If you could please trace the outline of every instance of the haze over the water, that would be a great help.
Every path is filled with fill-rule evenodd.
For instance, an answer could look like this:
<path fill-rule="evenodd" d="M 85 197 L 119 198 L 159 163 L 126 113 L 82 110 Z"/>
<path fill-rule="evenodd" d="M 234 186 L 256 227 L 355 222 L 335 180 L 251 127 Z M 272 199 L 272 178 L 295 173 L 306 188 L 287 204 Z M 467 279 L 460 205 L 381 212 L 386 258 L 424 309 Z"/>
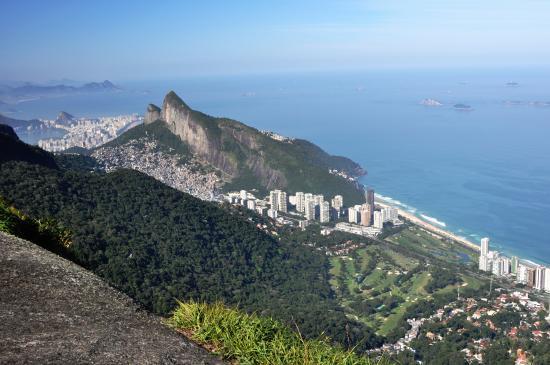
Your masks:
<path fill-rule="evenodd" d="M 65 79 L 86 80 L 126 80 L 172 78 L 181 76 L 324 70 L 353 70 L 387 68 L 461 68 L 484 67 L 494 68 L 548 66 L 550 30 L 550 2 L 539 0 L 430 0 L 408 1 L 389 0 L 379 1 L 230 1 L 76 1 L 6 1 L 2 3 L 3 31 L 1 39 L 0 80 L 25 81 L 43 81 Z"/>

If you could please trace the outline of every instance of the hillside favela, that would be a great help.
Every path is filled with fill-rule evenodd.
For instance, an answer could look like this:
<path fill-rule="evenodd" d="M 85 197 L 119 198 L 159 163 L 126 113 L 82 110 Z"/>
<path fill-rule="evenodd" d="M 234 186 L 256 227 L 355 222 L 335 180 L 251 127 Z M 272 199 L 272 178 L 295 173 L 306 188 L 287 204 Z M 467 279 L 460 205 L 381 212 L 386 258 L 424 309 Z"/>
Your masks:
<path fill-rule="evenodd" d="M 150 364 L 405 365 L 550 364 L 550 143 L 550 3 L 542 1 L 320 1 L 280 2 L 102 1 L 87 2 L 7 0 L 2 7 L 6 15 L 0 44 L 4 53 L 0 65 L 0 364 Z"/>

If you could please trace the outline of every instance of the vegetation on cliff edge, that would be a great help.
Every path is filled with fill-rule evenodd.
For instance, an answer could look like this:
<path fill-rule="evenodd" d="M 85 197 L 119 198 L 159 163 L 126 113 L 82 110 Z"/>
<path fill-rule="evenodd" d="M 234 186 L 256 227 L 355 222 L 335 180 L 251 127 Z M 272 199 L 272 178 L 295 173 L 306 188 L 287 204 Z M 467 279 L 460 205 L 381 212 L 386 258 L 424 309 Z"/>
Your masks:
<path fill-rule="evenodd" d="M 209 304 L 191 301 L 187 302 L 179 302 L 178 306 L 169 322 L 170 325 L 184 333 L 199 343 L 222 356 L 226 359 L 241 364 L 248 364 L 301 365 L 306 364 L 325 365 L 360 365 L 387 364 L 387 360 L 372 360 L 367 357 L 358 355 L 350 350 L 346 350 L 340 347 L 333 347 L 326 338 L 307 340 L 302 337 L 300 333 L 292 330 L 278 321 L 268 317 L 262 317 L 255 314 L 246 314 L 236 309 L 227 307 L 220 303 Z"/>

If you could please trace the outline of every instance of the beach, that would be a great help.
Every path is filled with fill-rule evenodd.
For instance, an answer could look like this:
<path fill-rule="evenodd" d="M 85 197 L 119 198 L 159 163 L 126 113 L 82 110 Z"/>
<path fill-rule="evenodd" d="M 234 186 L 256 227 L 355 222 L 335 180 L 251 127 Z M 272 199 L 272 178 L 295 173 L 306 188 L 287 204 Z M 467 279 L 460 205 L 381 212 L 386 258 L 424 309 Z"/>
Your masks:
<path fill-rule="evenodd" d="M 481 251 L 480 250 L 480 246 L 464 238 L 453 233 L 438 227 L 425 221 L 411 213 L 404 210 L 400 209 L 393 205 L 391 205 L 377 197 L 376 198 L 376 204 L 377 204 L 383 207 L 388 207 L 390 206 L 398 209 L 398 215 L 418 226 L 423 228 L 444 238 L 450 239 L 464 246 L 477 252 Z"/>

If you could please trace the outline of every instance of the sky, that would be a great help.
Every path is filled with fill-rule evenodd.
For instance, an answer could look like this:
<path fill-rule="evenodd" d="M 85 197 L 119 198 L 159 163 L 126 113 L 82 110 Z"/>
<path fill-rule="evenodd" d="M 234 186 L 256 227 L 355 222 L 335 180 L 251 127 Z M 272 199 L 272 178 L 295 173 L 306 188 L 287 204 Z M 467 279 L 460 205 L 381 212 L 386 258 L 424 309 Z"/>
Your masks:
<path fill-rule="evenodd" d="M 525 68 L 550 66 L 550 0 L 339 0 L 302 0 L 160 1 L 120 0 L 116 1 L 2 0 L 0 7 L 2 18 L 0 45 L 0 80 L 39 81 L 68 78 L 78 80 L 135 80 L 162 79 L 195 76 L 285 72 L 389 69 L 462 68 Z"/>

